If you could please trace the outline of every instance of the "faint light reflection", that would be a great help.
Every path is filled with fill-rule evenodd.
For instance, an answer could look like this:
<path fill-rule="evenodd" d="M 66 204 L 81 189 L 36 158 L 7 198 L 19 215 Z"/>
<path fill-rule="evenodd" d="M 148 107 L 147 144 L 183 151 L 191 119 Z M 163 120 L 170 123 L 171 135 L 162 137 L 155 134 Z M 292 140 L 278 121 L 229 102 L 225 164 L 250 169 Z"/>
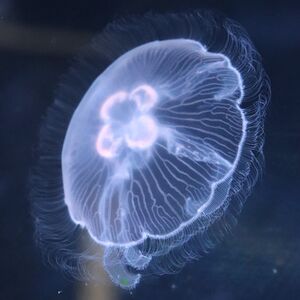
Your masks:
<path fill-rule="evenodd" d="M 99 283 L 91 281 L 92 282 L 86 282 L 78 284 L 76 296 L 76 300 L 114 300 L 118 299 L 117 294 L 117 290 L 110 280 L 108 279 L 106 271 L 102 268 L 100 264 L 98 264 L 96 272 L 92 261 L 87 268 L 87 272 L 91 271 L 95 276 L 101 280 Z M 102 253 L 104 251 L 100 247 L 96 247 L 99 249 L 99 253 Z M 85 248 L 90 245 L 84 245 L 84 241 L 81 247 Z"/>

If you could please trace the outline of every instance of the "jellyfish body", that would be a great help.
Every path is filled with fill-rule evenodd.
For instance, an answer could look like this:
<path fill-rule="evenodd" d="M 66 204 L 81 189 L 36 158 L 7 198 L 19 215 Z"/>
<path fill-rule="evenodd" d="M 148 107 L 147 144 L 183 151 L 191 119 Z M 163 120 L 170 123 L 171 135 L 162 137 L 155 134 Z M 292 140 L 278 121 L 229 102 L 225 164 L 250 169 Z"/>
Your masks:
<path fill-rule="evenodd" d="M 141 29 L 152 28 L 150 36 L 135 40 L 121 50 L 113 43 L 109 45 L 116 57 L 104 71 L 97 74 L 84 94 L 70 120 L 64 138 L 61 158 L 63 191 L 63 200 L 72 223 L 86 230 L 93 241 L 104 248 L 103 263 L 113 282 L 127 289 L 134 288 L 141 278 L 140 272 L 149 269 L 157 257 L 166 257 L 172 251 L 187 245 L 193 237 L 206 230 L 224 214 L 231 200 L 249 191 L 255 180 L 247 180 L 251 176 L 256 177 L 261 150 L 264 110 L 268 97 L 267 80 L 261 68 L 257 54 L 248 38 L 235 23 L 227 22 L 224 31 L 227 35 L 226 43 L 220 39 L 230 49 L 222 48 L 219 52 L 209 48 L 210 39 L 215 38 L 208 29 L 214 24 L 210 15 L 205 18 L 198 13 L 186 15 L 149 16 L 140 20 Z M 103 39 L 94 40 L 93 48 L 99 56 L 101 47 L 107 46 L 107 37 L 114 40 L 117 32 L 124 40 L 133 29 L 133 23 L 120 22 L 108 28 Z M 165 20 L 176 25 L 175 31 L 184 20 L 189 22 L 187 32 L 166 33 L 164 28 L 160 34 L 152 32 Z M 193 36 L 191 29 L 197 30 L 198 35 Z M 158 241 L 154 247 L 149 241 Z M 244 52 L 232 53 L 239 50 L 238 45 Z M 129 271 L 128 266 L 137 271 Z M 182 260 L 188 260 L 188 254 Z M 230 46 L 232 36 L 234 43 Z M 243 54 L 242 59 L 237 56 Z"/>

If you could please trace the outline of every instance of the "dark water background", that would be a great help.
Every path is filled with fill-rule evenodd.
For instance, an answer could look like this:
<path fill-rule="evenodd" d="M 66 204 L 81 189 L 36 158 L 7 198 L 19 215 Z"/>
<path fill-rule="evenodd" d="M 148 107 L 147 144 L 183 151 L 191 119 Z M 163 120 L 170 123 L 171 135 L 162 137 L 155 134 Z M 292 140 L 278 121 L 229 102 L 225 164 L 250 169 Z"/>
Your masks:
<path fill-rule="evenodd" d="M 45 266 L 34 243 L 27 182 L 29 169 L 33 162 L 33 148 L 38 136 L 38 129 L 44 113 L 53 100 L 53 92 L 62 74 L 67 70 L 71 57 L 90 37 L 115 17 L 130 13 L 143 13 L 149 11 L 166 12 L 194 8 L 208 8 L 218 10 L 242 24 L 246 29 L 263 58 L 263 64 L 272 82 L 272 100 L 266 119 L 266 142 L 265 147 L 266 165 L 264 177 L 257 185 L 239 217 L 239 223 L 217 248 L 197 262 L 186 266 L 181 273 L 144 282 L 131 294 L 120 292 L 118 299 L 146 300 L 150 299 L 217 300 L 262 299 L 300 299 L 300 70 L 300 11 L 298 1 L 229 1 L 149 0 L 47 1 L 29 1 L 0 0 L 0 204 L 0 300 L 25 300 L 76 299 L 77 282 L 67 279 L 60 273 Z"/>

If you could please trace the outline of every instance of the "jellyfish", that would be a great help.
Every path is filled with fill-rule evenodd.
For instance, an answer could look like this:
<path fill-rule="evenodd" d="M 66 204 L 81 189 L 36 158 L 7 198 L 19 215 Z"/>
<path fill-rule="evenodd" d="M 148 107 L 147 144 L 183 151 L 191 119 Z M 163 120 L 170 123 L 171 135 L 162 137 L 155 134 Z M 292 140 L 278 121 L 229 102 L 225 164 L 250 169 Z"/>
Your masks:
<path fill-rule="evenodd" d="M 170 273 L 181 268 L 187 262 L 213 246 L 216 241 L 208 237 L 209 231 L 221 236 L 225 230 L 216 229 L 216 223 L 227 228 L 226 217 L 239 210 L 255 184 L 262 168 L 263 124 L 270 93 L 268 78 L 262 67 L 260 57 L 245 31 L 236 22 L 209 12 L 195 12 L 174 14 L 148 14 L 144 16 L 127 18 L 112 22 L 82 52 L 58 89 L 53 105 L 48 112 L 40 133 L 39 159 L 33 173 L 33 205 L 38 240 L 55 263 L 74 276 L 93 278 L 95 274 L 87 268 L 88 264 L 103 266 L 113 283 L 125 289 L 132 289 L 139 283 L 143 275 Z M 78 241 L 84 233 L 90 244 L 83 249 L 78 246 Z"/>

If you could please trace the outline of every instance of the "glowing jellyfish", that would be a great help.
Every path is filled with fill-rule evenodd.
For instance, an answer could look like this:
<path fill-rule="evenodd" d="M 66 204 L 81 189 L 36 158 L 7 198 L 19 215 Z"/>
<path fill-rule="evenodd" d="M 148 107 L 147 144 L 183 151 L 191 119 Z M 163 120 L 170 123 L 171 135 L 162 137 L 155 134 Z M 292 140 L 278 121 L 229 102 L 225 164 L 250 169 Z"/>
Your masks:
<path fill-rule="evenodd" d="M 249 193 L 258 176 L 262 155 L 264 114 L 269 95 L 268 80 L 261 66 L 259 57 L 245 32 L 235 22 L 206 13 L 149 15 L 131 20 L 124 20 L 111 24 L 93 42 L 91 47 L 86 50 L 60 90 L 41 132 L 41 158 L 36 169 L 34 196 L 38 236 L 63 267 L 75 275 L 92 276 L 85 266 L 89 262 L 98 264 L 102 262 L 112 281 L 123 288 L 134 288 L 144 273 L 167 273 L 179 268 L 187 261 L 216 242 L 207 238 L 206 233 L 214 229 L 215 224 L 224 222 L 224 217 L 232 212 L 231 207 L 239 204 Z M 76 249 L 76 237 L 82 232 L 87 232 L 91 244 L 100 245 L 104 251 L 103 256 L 88 249 Z M 214 235 L 222 234 L 221 230 Z"/>

